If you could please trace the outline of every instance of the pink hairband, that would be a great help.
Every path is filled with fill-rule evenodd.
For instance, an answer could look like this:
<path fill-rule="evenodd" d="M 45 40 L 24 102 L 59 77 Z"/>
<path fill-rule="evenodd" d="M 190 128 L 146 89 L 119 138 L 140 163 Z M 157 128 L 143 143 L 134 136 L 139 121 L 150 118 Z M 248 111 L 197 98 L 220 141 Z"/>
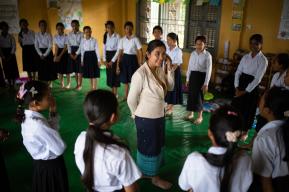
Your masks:
<path fill-rule="evenodd" d="M 238 114 L 236 112 L 232 111 L 228 111 L 227 114 L 229 115 L 238 116 Z"/>

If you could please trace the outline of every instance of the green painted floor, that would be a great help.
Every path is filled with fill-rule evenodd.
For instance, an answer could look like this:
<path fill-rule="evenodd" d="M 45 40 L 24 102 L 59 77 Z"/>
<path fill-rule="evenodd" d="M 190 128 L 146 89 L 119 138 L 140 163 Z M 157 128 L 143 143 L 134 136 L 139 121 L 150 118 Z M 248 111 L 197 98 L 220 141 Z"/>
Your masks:
<path fill-rule="evenodd" d="M 210 145 L 207 135 L 208 120 L 210 115 L 209 113 L 204 113 L 204 122 L 199 126 L 195 126 L 188 122 L 184 122 L 182 119 L 186 112 L 184 106 L 175 106 L 173 117 L 166 120 L 166 133 L 165 164 L 160 171 L 160 175 L 174 184 L 170 191 L 174 192 L 181 191 L 177 184 L 179 175 L 181 171 L 184 162 L 187 155 L 193 151 L 198 151 L 205 152 Z M 6 166 L 8 171 L 12 191 L 31 192 L 32 164 L 32 160 L 22 143 L 21 130 L 20 126 L 16 124 L 13 120 L 16 108 L 15 97 L 15 91 L 7 89 L 0 89 L 0 128 L 4 128 L 10 131 L 10 138 L 3 143 L 1 143 L 6 162 Z M 61 117 L 60 126 L 60 133 L 66 144 L 67 148 L 64 155 L 69 177 L 70 192 L 75 192 L 84 191 L 83 187 L 80 181 L 80 174 L 74 161 L 73 149 L 75 141 L 80 132 L 86 129 L 87 123 L 83 115 L 82 104 L 86 92 L 90 90 L 88 80 L 84 80 L 84 87 L 81 91 L 70 90 L 66 91 L 59 89 L 59 82 L 54 82 L 53 94 L 56 98 L 59 113 Z M 112 127 L 113 132 L 122 138 L 126 140 L 132 152 L 133 157 L 135 157 L 136 151 L 136 132 L 134 123 L 130 116 L 129 110 L 126 103 L 122 102 L 119 107 L 120 121 Z M 140 189 L 141 192 L 154 192 L 163 191 L 153 186 L 149 180 L 144 179 L 139 181 Z M 105 80 L 105 70 L 102 70 L 99 84 L 99 88 L 108 89 Z M 122 87 L 119 92 L 121 98 L 124 91 Z"/>

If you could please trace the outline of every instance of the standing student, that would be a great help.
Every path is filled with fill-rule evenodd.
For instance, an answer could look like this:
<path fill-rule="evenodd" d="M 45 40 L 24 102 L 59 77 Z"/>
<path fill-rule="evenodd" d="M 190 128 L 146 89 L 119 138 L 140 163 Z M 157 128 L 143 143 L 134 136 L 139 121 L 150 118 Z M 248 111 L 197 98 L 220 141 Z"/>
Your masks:
<path fill-rule="evenodd" d="M 88 192 L 96 191 L 133 192 L 137 191 L 136 181 L 142 176 L 129 153 L 127 146 L 117 139 L 109 130 L 113 124 L 115 124 L 118 118 L 118 103 L 114 94 L 108 91 L 102 90 L 96 90 L 88 93 L 84 102 L 84 112 L 89 124 L 88 130 L 81 132 L 76 141 L 74 151 L 76 164 L 82 175 L 81 179 Z"/>
<path fill-rule="evenodd" d="M 143 58 L 142 50 L 142 46 L 139 40 L 136 36 L 133 35 L 133 23 L 129 21 L 127 21 L 124 26 L 125 32 L 125 36 L 120 40 L 118 48 L 119 52 L 119 54 L 117 64 L 117 72 L 120 73 L 120 80 L 124 85 L 125 83 L 125 95 L 124 99 L 126 100 L 128 96 L 129 87 L 130 81 L 131 83 L 131 78 L 134 73 L 142 63 L 142 56 Z"/>
<path fill-rule="evenodd" d="M 23 144 L 33 159 L 33 179 L 32 192 L 68 192 L 68 180 L 67 173 L 63 157 L 63 153 L 65 149 L 65 145 L 59 134 L 59 118 L 56 111 L 56 104 L 54 99 L 51 95 L 50 89 L 46 83 L 38 81 L 29 81 L 21 86 L 17 95 L 18 106 L 16 115 L 16 119 L 21 125 L 21 132 L 23 139 Z M 49 109 L 49 119 L 47 119 L 40 113 L 48 109 Z"/>
<path fill-rule="evenodd" d="M 1 25 L 0 45 L 0 51 L 5 78 L 6 80 L 7 78 L 10 87 L 13 87 L 15 84 L 15 80 L 19 77 L 19 73 L 17 63 L 15 52 L 16 52 L 16 45 L 14 36 L 8 33 L 9 32 L 9 28 L 8 24 L 4 21 L 2 21 L 0 25 Z"/>
<path fill-rule="evenodd" d="M 169 33 L 167 36 L 167 43 L 168 47 L 166 52 L 172 61 L 172 69 L 170 70 L 174 71 L 174 78 L 175 80 L 174 87 L 173 91 L 169 91 L 166 97 L 166 101 L 168 105 L 166 111 L 166 115 L 172 115 L 173 111 L 173 106 L 179 104 L 183 104 L 182 90 L 181 73 L 181 67 L 180 67 L 183 62 L 182 55 L 182 51 L 179 47 L 178 37 L 177 34 L 173 33 Z"/>
<path fill-rule="evenodd" d="M 115 31 L 115 26 L 113 22 L 114 21 L 107 21 L 105 24 L 106 31 L 103 38 L 103 61 L 105 62 L 106 66 L 107 81 L 107 85 L 111 88 L 112 88 L 112 92 L 117 96 L 117 88 L 120 87 L 119 74 L 117 74 L 117 70 L 116 72 L 117 66 L 116 61 L 118 57 L 118 51 L 117 53 L 118 45 L 120 40 L 120 36 Z"/>
<path fill-rule="evenodd" d="M 38 59 L 37 60 L 38 56 L 34 45 L 35 39 L 35 32 L 29 29 L 28 26 L 29 25 L 27 20 L 25 19 L 20 19 L 19 24 L 21 29 L 18 36 L 18 40 L 22 48 L 22 53 L 23 71 L 27 71 L 29 79 L 35 80 L 39 65 L 39 63 L 37 63 Z"/>
<path fill-rule="evenodd" d="M 96 79 L 100 77 L 100 58 L 99 49 L 98 45 L 97 40 L 92 37 L 91 38 L 92 31 L 90 26 L 85 26 L 83 29 L 84 36 L 85 36 L 82 40 L 80 44 L 80 48 L 79 50 L 81 54 L 81 64 L 83 68 L 83 78 L 89 78 L 90 80 L 91 90 L 95 90 L 97 87 L 97 81 Z M 79 54 L 78 51 L 77 54 Z"/>
<path fill-rule="evenodd" d="M 253 179 L 253 175 L 251 169 L 252 162 L 249 156 L 246 152 L 237 149 L 237 143 L 241 137 L 246 135 L 246 131 L 243 133 L 243 130 L 241 114 L 229 106 L 223 106 L 214 112 L 210 120 L 208 135 L 212 143 L 212 145 L 206 154 L 201 154 L 197 152 L 194 152 L 189 155 L 186 160 L 179 178 L 179 185 L 182 190 L 197 192 L 225 192 L 229 191 L 234 192 L 246 192 L 249 188 Z M 241 134 L 245 133 L 245 135 Z"/>
<path fill-rule="evenodd" d="M 57 78 L 56 67 L 53 61 L 52 45 L 53 43 L 51 34 L 47 32 L 47 22 L 44 20 L 40 20 L 39 23 L 40 32 L 36 33 L 35 38 L 35 48 L 38 54 L 39 58 L 39 67 L 38 78 L 40 81 L 44 81 L 48 82 L 49 86 L 52 87 L 52 81 L 56 80 Z"/>
<path fill-rule="evenodd" d="M 66 88 L 69 89 L 70 87 L 70 72 L 68 69 L 68 62 L 67 41 L 67 36 L 68 35 L 64 34 L 64 24 L 62 23 L 57 23 L 56 25 L 57 35 L 55 35 L 53 40 L 54 40 L 55 49 L 54 62 L 56 63 L 57 71 L 58 72 L 61 85 L 61 88 Z M 65 87 L 64 82 L 63 75 L 66 74 L 67 82 L 67 86 Z"/>
<path fill-rule="evenodd" d="M 74 72 L 77 86 L 76 87 L 77 90 L 81 90 L 82 88 L 82 72 L 81 59 L 80 55 L 77 54 L 76 53 L 78 52 L 80 54 L 80 51 L 78 51 L 80 44 L 80 43 L 83 37 L 83 33 L 79 31 L 79 21 L 77 20 L 72 20 L 71 23 L 72 30 L 68 35 L 68 52 L 69 56 L 68 65 L 68 72 Z"/>
<path fill-rule="evenodd" d="M 285 87 L 284 80 L 285 75 L 286 77 L 286 72 L 288 71 L 289 67 L 289 54 L 285 53 L 281 53 L 277 55 L 274 61 L 272 67 L 274 69 L 272 70 L 276 72 L 273 77 L 271 81 L 270 87 L 276 86 L 279 87 Z"/>
<path fill-rule="evenodd" d="M 166 40 L 162 38 L 163 32 L 163 30 L 161 26 L 157 25 L 155 27 L 154 25 L 153 31 L 154 32 L 152 32 L 155 39 L 156 40 L 161 40 L 165 45 L 168 50 L 168 45 L 166 41 L 164 41 Z"/>
<path fill-rule="evenodd" d="M 208 91 L 208 87 L 211 76 L 212 68 L 212 57 L 209 52 L 205 50 L 206 42 L 206 36 L 196 36 L 195 42 L 196 50 L 191 53 L 186 76 L 186 86 L 188 86 L 188 92 L 187 111 L 189 112 L 185 119 L 191 120 L 197 125 L 202 123 L 203 119 L 203 109 L 204 93 Z M 198 113 L 197 119 L 194 120 L 194 112 Z"/>
<path fill-rule="evenodd" d="M 159 40 L 154 40 L 149 42 L 146 54 L 146 61 L 134 74 L 132 78 L 131 88 L 129 93 L 127 102 L 131 112 L 131 114 L 135 121 L 137 132 L 137 163 L 143 174 L 152 179 L 153 184 L 163 189 L 169 189 L 172 184 L 164 180 L 159 177 L 159 170 L 164 161 L 165 137 L 165 119 L 164 115 L 165 107 L 165 97 L 168 91 L 172 90 L 174 86 L 174 73 L 171 69 L 171 63 L 170 58 L 166 56 L 166 48 L 163 42 Z M 163 61 L 167 67 L 165 67 L 165 72 L 162 67 Z"/>
<path fill-rule="evenodd" d="M 262 79 L 266 71 L 268 65 L 268 61 L 261 51 L 263 42 L 263 37 L 259 34 L 255 34 L 250 37 L 250 46 L 251 52 L 247 54 L 242 58 L 235 74 L 234 87 L 235 85 L 235 96 L 231 104 L 238 109 L 242 114 L 244 119 L 245 125 L 249 128 L 251 128 L 253 123 L 257 106 L 259 92 L 258 94 L 258 86 Z"/>
<path fill-rule="evenodd" d="M 289 90 L 278 87 L 273 87 L 262 96 L 259 106 L 261 116 L 265 118 L 268 122 L 258 133 L 254 141 L 252 153 L 253 165 L 253 171 L 255 175 L 253 188 L 252 191 L 256 192 L 261 191 L 265 192 L 269 191 L 282 192 L 288 191 L 289 175 L 289 98 Z"/>

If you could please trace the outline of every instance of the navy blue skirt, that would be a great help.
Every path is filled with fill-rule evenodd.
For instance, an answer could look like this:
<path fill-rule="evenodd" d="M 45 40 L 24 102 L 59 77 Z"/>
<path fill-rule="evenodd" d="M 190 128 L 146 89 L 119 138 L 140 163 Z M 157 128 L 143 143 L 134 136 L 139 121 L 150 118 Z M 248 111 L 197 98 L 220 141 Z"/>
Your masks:
<path fill-rule="evenodd" d="M 120 82 L 119 75 L 117 75 L 116 70 L 117 66 L 116 62 L 113 62 L 112 66 L 111 67 L 107 67 L 106 69 L 107 81 L 107 85 L 112 88 L 113 87 L 118 87 L 120 86 Z M 106 51 L 106 61 L 109 62 L 111 61 L 114 56 L 116 52 L 117 51 Z"/>
<path fill-rule="evenodd" d="M 67 72 L 70 73 L 74 72 L 77 73 L 82 73 L 81 58 L 81 57 L 82 56 L 78 55 L 76 60 L 71 59 L 69 55 L 68 58 L 68 63 Z M 79 47 L 77 46 L 71 46 L 71 55 L 75 55 Z"/>
<path fill-rule="evenodd" d="M 175 83 L 173 91 L 169 91 L 166 96 L 165 101 L 169 104 L 177 105 L 178 104 L 183 104 L 182 86 L 181 75 L 181 73 L 180 66 L 178 66 L 174 73 Z"/>
<path fill-rule="evenodd" d="M 19 73 L 18 69 L 17 62 L 15 54 L 11 54 L 11 52 L 12 48 L 1 48 L 2 53 L 5 57 L 6 58 L 5 60 L 2 60 L 2 64 L 5 77 L 5 79 L 17 79 L 19 77 Z M 6 60 L 8 59 L 9 57 L 9 60 Z"/>
<path fill-rule="evenodd" d="M 134 73 L 138 68 L 139 67 L 138 62 L 137 56 L 136 55 L 132 55 L 124 54 L 121 60 L 120 67 L 120 81 L 125 84 L 127 84 L 131 82 L 131 79 Z"/>
<path fill-rule="evenodd" d="M 38 55 L 35 48 L 34 44 L 32 45 L 23 45 L 22 50 L 22 57 L 23 67 L 23 71 L 32 72 L 37 72 L 38 70 Z"/>
<path fill-rule="evenodd" d="M 68 52 L 66 51 L 62 56 L 60 60 L 60 61 L 55 63 L 57 67 L 57 72 L 60 74 L 67 74 L 72 73 L 68 71 Z M 58 48 L 57 56 L 60 55 L 63 50 L 63 48 Z"/>
<path fill-rule="evenodd" d="M 95 51 L 85 51 L 84 55 L 83 66 L 83 77 L 86 78 L 99 78 L 100 76 L 100 70 L 98 64 L 98 59 L 96 54 Z"/>
<path fill-rule="evenodd" d="M 197 71 L 191 71 L 189 81 L 188 96 L 187 107 L 187 111 L 201 112 L 199 111 L 203 110 L 203 107 L 204 97 L 202 89 L 202 87 L 204 84 L 206 73 Z"/>
<path fill-rule="evenodd" d="M 38 79 L 42 81 L 52 81 L 57 79 L 56 65 L 55 64 L 53 61 L 53 54 L 51 50 L 50 53 L 43 59 L 40 58 L 40 56 L 38 56 L 39 58 L 39 66 Z M 46 52 L 47 48 L 40 48 L 41 52 L 44 53 Z"/>

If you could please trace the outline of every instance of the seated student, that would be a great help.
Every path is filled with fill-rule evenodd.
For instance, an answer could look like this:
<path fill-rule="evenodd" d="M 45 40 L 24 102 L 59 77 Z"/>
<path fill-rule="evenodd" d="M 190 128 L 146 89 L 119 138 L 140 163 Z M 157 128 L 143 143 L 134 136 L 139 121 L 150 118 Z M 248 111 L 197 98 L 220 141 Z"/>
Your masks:
<path fill-rule="evenodd" d="M 117 110 L 118 112 L 118 103 L 115 95 L 111 92 L 103 90 L 95 90 L 88 93 L 84 102 L 84 111 L 89 124 L 88 130 L 81 132 L 76 141 L 74 151 L 76 164 L 82 175 L 81 179 L 88 191 L 94 191 L 105 192 L 118 191 L 135 192 L 137 187 L 135 182 L 141 177 L 141 174 L 129 153 L 127 146 L 120 141 L 109 132 L 110 127 L 117 121 L 118 117 Z"/>
<path fill-rule="evenodd" d="M 278 87 L 273 87 L 262 96 L 259 106 L 261 116 L 265 118 L 268 122 L 258 133 L 253 143 L 252 158 L 253 162 L 252 166 L 255 175 L 254 186 L 251 190 L 255 192 L 261 191 L 265 192 L 269 191 L 282 192 L 288 191 L 289 177 L 289 98 L 289 90 Z"/>
<path fill-rule="evenodd" d="M 231 107 L 229 106 L 223 106 L 214 112 L 210 120 L 208 135 L 212 143 L 212 145 L 206 154 L 201 154 L 197 152 L 190 153 L 186 160 L 183 169 L 179 178 L 179 185 L 182 190 L 197 192 L 222 192 L 226 191 L 237 192 L 246 192 L 251 184 L 252 180 L 251 163 L 251 159 L 245 151 L 239 150 L 237 148 L 237 143 L 239 139 L 246 135 L 243 129 L 242 116 Z"/>
<path fill-rule="evenodd" d="M 289 65 L 289 54 L 285 53 L 281 53 L 277 55 L 275 61 L 272 66 L 273 70 L 274 71 L 276 72 L 272 78 L 270 86 L 271 87 L 275 86 L 280 87 L 285 87 L 284 80 L 285 75 L 286 77 L 286 72 L 288 71 Z"/>

